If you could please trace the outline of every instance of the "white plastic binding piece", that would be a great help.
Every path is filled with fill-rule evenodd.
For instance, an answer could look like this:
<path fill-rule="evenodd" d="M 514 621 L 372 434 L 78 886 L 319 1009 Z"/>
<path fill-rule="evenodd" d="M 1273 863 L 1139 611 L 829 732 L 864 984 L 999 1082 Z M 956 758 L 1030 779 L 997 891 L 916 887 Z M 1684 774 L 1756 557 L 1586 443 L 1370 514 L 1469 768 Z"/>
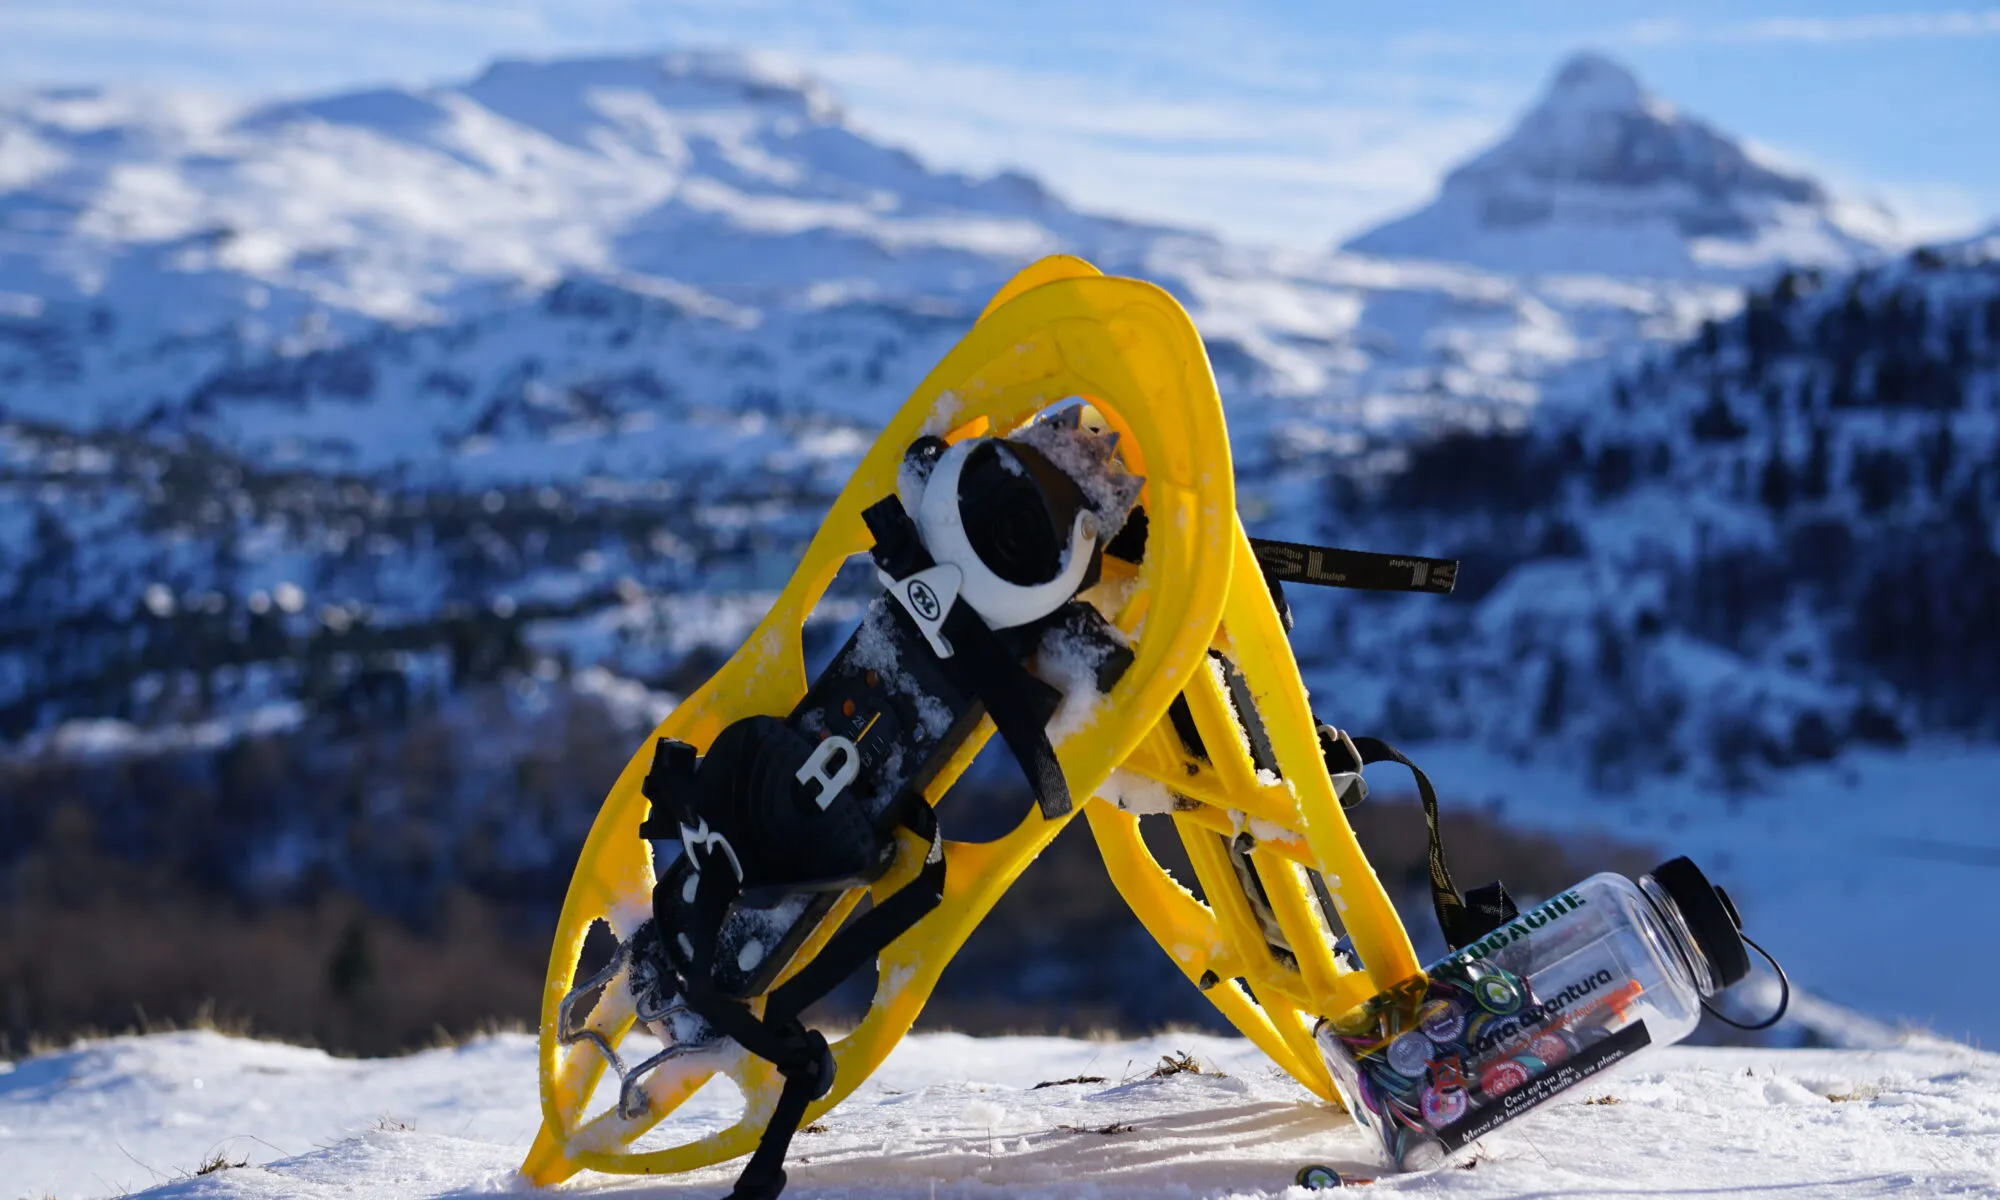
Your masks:
<path fill-rule="evenodd" d="M 944 622 L 960 593 L 963 575 L 958 567 L 949 563 L 940 563 L 899 581 L 877 569 L 878 582 L 899 602 L 925 637 L 938 659 L 950 659 L 955 649 L 941 631 Z"/>
<path fill-rule="evenodd" d="M 859 774 L 861 759 L 856 745 L 846 737 L 830 736 L 819 743 L 794 777 L 800 783 L 817 782 L 820 786 L 815 802 L 823 812 L 833 801 Z M 827 772 L 827 761 L 837 752 L 843 756 L 840 764 L 830 776 Z"/>
<path fill-rule="evenodd" d="M 979 558 L 964 528 L 959 500 L 959 482 L 967 457 L 984 439 L 968 439 L 951 446 L 934 465 L 919 502 L 915 521 L 926 548 L 937 563 L 955 565 L 962 574 L 959 595 L 993 629 L 1012 628 L 1045 617 L 1076 594 L 1088 570 L 1098 524 L 1089 512 L 1079 512 L 1073 526 L 1063 568 L 1056 578 L 1037 585 L 1018 585 L 999 577 Z"/>

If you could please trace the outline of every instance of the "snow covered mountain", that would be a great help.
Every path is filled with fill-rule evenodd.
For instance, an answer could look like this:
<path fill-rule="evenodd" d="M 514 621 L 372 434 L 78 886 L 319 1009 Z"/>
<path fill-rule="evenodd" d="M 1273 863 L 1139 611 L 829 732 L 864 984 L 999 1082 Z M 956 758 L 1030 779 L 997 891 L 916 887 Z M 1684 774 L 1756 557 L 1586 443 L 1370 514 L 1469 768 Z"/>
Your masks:
<path fill-rule="evenodd" d="M 1862 271 L 1800 270 L 1747 296 L 1735 281 L 1769 255 L 1853 262 L 1880 245 L 1822 192 L 1653 101 L 1602 59 L 1579 60 L 1513 138 L 1454 177 L 1407 245 L 1271 253 L 1074 211 L 1025 176 L 952 176 L 853 132 L 812 82 L 740 55 L 501 63 L 463 86 L 353 93 L 249 108 L 78 88 L 0 97 L 0 745 L 51 804 L 3 815 L 0 872 L 44 835 L 42 817 L 80 796 L 104 843 L 191 868 L 254 901 L 326 883 L 389 905 L 427 846 L 425 886 L 547 898 L 589 809 L 575 763 L 619 762 L 645 715 L 700 682 L 762 612 L 859 452 L 1004 277 L 1039 254 L 1063 249 L 1168 286 L 1202 328 L 1227 406 L 1245 516 L 1254 533 L 1463 556 L 1460 593 L 1448 600 L 1297 595 L 1299 652 L 1326 716 L 1353 729 L 1427 743 L 1448 801 L 1486 800 L 1506 763 L 1524 770 L 1506 808 L 1554 830 L 1611 826 L 1632 840 L 1732 845 L 1746 794 L 1820 795 L 1856 744 L 1992 734 L 1993 448 L 2000 275 L 1979 242 Z M 162 831 L 134 786 L 89 783 L 93 762 L 143 755 L 201 799 Z M 1846 942 L 1799 905 L 1780 914 L 1815 982 L 1844 970 Z M 1888 1014 L 1918 1011 L 1878 980 L 1850 979 L 1840 997 Z M 1978 996 L 1925 1014 L 1974 1029 Z M 347 839 L 395 811 L 396 838 Z M 1577 774 L 1571 793 L 1531 773 L 1554 764 Z M 1516 223 L 1486 227 L 1483 195 Z M 824 608 L 823 642 L 850 594 Z"/>
<path fill-rule="evenodd" d="M 471 467 L 445 459 L 475 435 L 497 392 L 602 390 L 566 363 L 621 352 L 691 403 L 740 408 L 753 393 L 791 410 L 878 418 L 944 340 L 917 331 L 959 329 L 998 284 L 1033 257 L 1062 250 L 1169 286 L 1196 312 L 1245 424 L 1256 425 L 1255 399 L 1281 396 L 1295 425 L 1345 425 L 1503 419 L 1533 401 L 1550 373 L 1636 338 L 1681 336 L 1730 298 L 1709 286 L 1521 282 L 1463 268 L 1233 250 L 1204 236 L 1076 212 L 1020 173 L 978 180 L 940 171 L 852 131 L 819 86 L 751 56 L 684 55 L 498 63 L 464 86 L 357 92 L 242 109 L 192 97 L 67 88 L 0 97 L 0 411 L 82 429 L 144 421 L 155 433 L 195 432 L 261 457 L 367 469 L 414 461 L 449 474 Z M 607 325 L 620 344 L 514 350 L 572 334 L 579 314 Z M 531 425 L 581 430 L 558 402 Z"/>
<path fill-rule="evenodd" d="M 816 295 L 985 290 L 994 257 L 1025 258 L 1068 243 L 1114 258 L 1123 223 L 1076 215 L 1023 175 L 976 180 L 930 170 L 905 153 L 855 135 L 819 86 L 750 56 L 681 54 L 639 58 L 498 62 L 464 86 L 371 90 L 241 109 L 198 98 L 67 87 L 0 97 L 0 288 L 16 309 L 106 303 L 133 333 L 194 336 L 241 318 L 253 339 L 292 335 L 302 317 L 433 321 L 545 287 L 570 272 L 662 279 L 744 300 Z"/>
<path fill-rule="evenodd" d="M 1201 237 L 1076 213 L 1023 176 L 978 180 L 940 173 L 849 131 L 823 90 L 750 57 L 710 55 L 499 63 L 465 86 L 355 93 L 238 110 L 103 91 L 42 91 L 0 100 L 0 431 L 7 457 L 0 484 L 0 736 L 19 737 L 77 718 L 165 719 L 191 686 L 207 704 L 288 704 L 304 686 L 284 664 L 313 645 L 321 701 L 379 670 L 418 679 L 476 624 L 500 663 L 543 652 L 663 683 L 706 640 L 726 649 L 887 413 L 965 328 L 992 287 L 1034 254 L 1069 249 L 1168 285 L 1201 324 L 1225 395 L 1248 517 L 1260 531 L 1465 554 L 1464 596 L 1341 626 L 1322 597 L 1301 601 L 1330 634 L 1301 647 L 1356 720 L 1416 736 L 1463 735 L 1529 752 L 1565 721 L 1511 700 L 1526 685 L 1583 721 L 1561 739 L 1636 744 L 1580 693 L 1569 618 L 1531 616 L 1574 590 L 1527 585 L 1552 552 L 1598 580 L 1635 578 L 1634 550 L 1593 510 L 1654 410 L 1632 411 L 1633 384 L 1714 370 L 1661 350 L 1738 311 L 1742 293 L 1717 281 L 1504 274 L 1446 263 L 1239 250 Z M 1828 207 L 1815 186 L 1756 165 L 1719 134 L 1667 112 L 1613 63 L 1577 58 L 1520 131 L 1448 184 L 1574 177 L 1644 195 Z M 1909 729 L 1926 721 L 1858 690 L 1852 646 L 1825 628 L 1811 684 L 1762 719 Z M 1938 277 L 1963 281 L 1935 295 L 1968 415 L 1982 410 L 1984 268 L 1970 243 Z M 1759 671 L 1791 679 L 1783 651 L 1678 692 L 1690 732 L 1655 765 L 1717 758 L 1705 721 L 1763 703 Z M 1458 619 L 1476 603 L 1510 628 L 1508 658 L 1473 671 L 1445 626 L 1385 639 L 1379 621 Z M 1450 689 L 1412 694 L 1384 647 L 1439 647 L 1461 665 Z M 1673 494 L 1735 513 L 1730 468 L 1669 479 Z M 1833 344 L 1818 336 L 1757 370 L 1807 371 Z M 1580 228 L 1554 219 L 1509 239 L 1520 252 Z M 1697 431 L 1677 463 L 1701 462 L 1731 444 Z M 375 658 L 338 650 L 365 629 Z M 1469 430 L 1413 452 L 1411 437 Z M 1574 514 L 1548 498 L 1580 487 Z M 1898 362 L 1933 363 L 1899 341 Z"/>
<path fill-rule="evenodd" d="M 1583 272 L 1629 276 L 1730 278 L 1764 273 L 1784 263 L 1851 267 L 1895 244 L 1894 225 L 1884 210 L 1839 201 L 1811 178 L 1769 162 L 1743 143 L 1649 94 L 1625 67 L 1599 54 L 1575 55 L 1559 70 L 1544 96 L 1503 140 L 1451 172 L 1429 206 L 1351 239 L 1346 249 L 1388 257 L 1440 259 L 1514 273 Z"/>
<path fill-rule="evenodd" d="M 1189 306 L 1208 338 L 1255 512 L 1288 521 L 1327 464 L 1383 431 L 1520 425 L 1545 394 L 1575 392 L 1647 343 L 1678 338 L 1737 303 L 1734 291 L 1708 283 L 1632 284 L 1603 278 L 1524 281 L 1453 265 L 1239 251 L 1204 237 L 1073 212 L 1023 175 L 976 180 L 938 172 L 852 132 L 817 86 L 744 56 L 676 56 L 498 64 L 463 87 L 354 93 L 234 111 L 191 99 L 71 89 L 0 98 L 0 429 L 8 448 L 0 545 L 9 672 L 0 674 L 0 737 L 78 717 L 159 711 L 118 697 L 133 682 L 201 660 L 242 669 L 255 640 L 221 643 L 186 627 L 208 617 L 225 630 L 256 596 L 298 593 L 306 613 L 277 614 L 296 626 L 336 608 L 358 624 L 438 631 L 441 613 L 610 596 L 621 579 L 661 597 L 701 588 L 723 610 L 743 587 L 769 587 L 874 430 L 1008 275 L 1042 252 L 1064 249 L 1165 284 Z M 656 679 L 684 646 L 622 663 Z M 127 626 L 158 630 L 150 652 Z"/>

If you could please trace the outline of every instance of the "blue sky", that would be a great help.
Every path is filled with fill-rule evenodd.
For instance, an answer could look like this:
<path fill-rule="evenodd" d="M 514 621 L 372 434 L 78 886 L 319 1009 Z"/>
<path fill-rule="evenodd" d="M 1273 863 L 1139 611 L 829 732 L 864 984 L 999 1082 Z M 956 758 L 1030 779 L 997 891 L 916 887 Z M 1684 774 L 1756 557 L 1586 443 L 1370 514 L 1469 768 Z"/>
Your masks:
<path fill-rule="evenodd" d="M 1295 0 L 1057 2 L 1053 0 L 830 0 L 814 4 L 756 0 L 499 0 L 483 4 L 453 0 L 0 0 L 0 87 L 48 82 L 142 82 L 254 96 L 290 95 L 385 82 L 415 84 L 466 77 L 490 57 L 725 45 L 774 51 L 831 82 L 857 125 L 945 165 L 976 170 L 1024 166 L 1079 204 L 1205 226 L 1258 242 L 1321 245 L 1422 201 L 1445 167 L 1501 132 L 1567 52 L 1590 46 L 1624 59 L 1662 97 L 1821 175 L 1844 193 L 1888 202 L 1915 236 L 1938 236 L 2000 221 L 2000 9 L 1902 7 L 1852 0 L 1744 5 L 1701 0 L 1659 6 L 1531 0 L 1502 5 L 1456 0 L 1386 6 Z"/>

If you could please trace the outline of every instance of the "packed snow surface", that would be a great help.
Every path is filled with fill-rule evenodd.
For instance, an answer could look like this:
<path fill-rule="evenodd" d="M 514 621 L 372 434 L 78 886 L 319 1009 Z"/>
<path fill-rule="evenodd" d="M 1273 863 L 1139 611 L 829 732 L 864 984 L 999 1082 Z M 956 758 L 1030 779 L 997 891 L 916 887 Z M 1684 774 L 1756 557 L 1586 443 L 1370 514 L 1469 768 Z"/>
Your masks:
<path fill-rule="evenodd" d="M 409 1198 L 528 1191 L 513 1174 L 537 1127 L 532 1040 L 513 1034 L 394 1060 L 345 1061 L 306 1049 L 192 1032 L 101 1041 L 0 1068 L 0 1172 L 6 1196 L 293 1197 Z M 788 1195 L 800 1197 L 1306 1196 L 1290 1182 L 1301 1165 L 1323 1163 L 1346 1175 L 1377 1176 L 1364 1139 L 1344 1115 L 1314 1102 L 1244 1041 L 1186 1034 L 1117 1042 L 927 1034 L 908 1038 L 856 1095 L 794 1143 Z M 2000 1195 L 2000 1057 L 1926 1037 L 1872 1050 L 1661 1049 L 1489 1136 L 1440 1172 L 1379 1180 L 1380 1191 L 1471 1196 L 1703 1195 L 1922 1196 Z M 565 1190 L 640 1196 L 723 1196 L 735 1178 L 733 1164 L 681 1177 L 623 1180 L 587 1174 Z M 715 1127 L 734 1113 L 733 1097 L 711 1087 L 662 1127 L 670 1135 Z M 1190 1051 L 1206 1072 L 1150 1077 L 1163 1054 Z M 246 1166 L 193 1173 L 217 1154 Z"/>

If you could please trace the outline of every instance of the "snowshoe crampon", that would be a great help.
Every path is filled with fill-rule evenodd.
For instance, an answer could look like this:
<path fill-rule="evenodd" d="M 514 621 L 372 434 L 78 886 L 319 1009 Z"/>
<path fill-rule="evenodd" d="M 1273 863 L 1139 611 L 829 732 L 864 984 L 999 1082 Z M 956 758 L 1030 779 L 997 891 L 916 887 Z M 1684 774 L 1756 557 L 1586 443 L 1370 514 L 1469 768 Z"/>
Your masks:
<path fill-rule="evenodd" d="M 619 1173 L 679 1173 L 756 1151 L 736 1194 L 775 1195 L 788 1136 L 862 1083 L 910 1027 L 950 957 L 1004 890 L 1123 761 L 1161 736 L 1170 706 L 1194 679 L 1204 714 L 1223 701 L 1200 690 L 1231 588 L 1225 564 L 1241 549 L 1222 411 L 1201 342 L 1180 306 L 1152 285 L 1102 276 L 1078 260 L 1047 259 L 1017 276 L 897 414 L 836 501 L 796 573 L 744 647 L 664 721 L 619 775 L 588 836 L 563 908 L 542 1007 L 538 1061 L 544 1124 L 522 1170 L 532 1182 L 555 1183 L 582 1169 Z M 1039 804 L 1009 834 L 981 845 L 943 840 L 933 810 L 996 728 L 1028 774 Z M 860 628 L 816 681 L 805 677 L 800 628 L 847 558 L 870 553 L 885 591 L 871 602 Z M 717 1073 L 727 1074 L 747 1101 L 735 1125 L 688 1141 L 633 1144 Z M 832 1041 L 799 1022 L 799 1011 L 852 971 L 875 964 L 874 1000 L 857 1028 Z M 1318 840 L 1282 842 L 1294 857 L 1349 840 L 1266 796 L 1252 775 L 1214 780 L 1216 803 L 1264 814 Z M 601 920 L 618 940 L 611 962 L 590 978 L 576 977 L 587 931 Z M 1143 552 L 1125 537 L 1133 508 L 1146 511 Z M 1292 768 L 1297 729 L 1282 723 L 1282 765 Z"/>

